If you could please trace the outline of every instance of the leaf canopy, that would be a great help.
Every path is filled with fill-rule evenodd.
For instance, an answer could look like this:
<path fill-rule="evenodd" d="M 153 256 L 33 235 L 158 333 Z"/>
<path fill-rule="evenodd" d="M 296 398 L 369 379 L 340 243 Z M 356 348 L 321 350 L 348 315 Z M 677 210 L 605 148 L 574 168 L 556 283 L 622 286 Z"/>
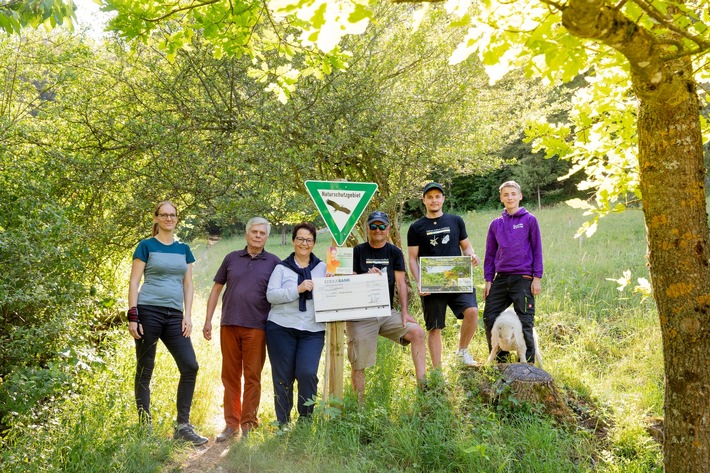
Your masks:
<path fill-rule="evenodd" d="M 37 28 L 43 24 L 48 30 L 59 25 L 67 24 L 71 26 L 74 15 L 75 6 L 72 0 L 5 0 L 0 3 L 0 28 L 9 34 L 18 33 L 25 27 Z"/>

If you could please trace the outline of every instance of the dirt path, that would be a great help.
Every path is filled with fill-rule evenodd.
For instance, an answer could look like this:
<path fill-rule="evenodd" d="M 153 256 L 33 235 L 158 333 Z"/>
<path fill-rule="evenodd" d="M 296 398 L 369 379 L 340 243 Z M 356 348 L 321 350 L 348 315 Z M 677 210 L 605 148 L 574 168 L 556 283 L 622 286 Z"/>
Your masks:
<path fill-rule="evenodd" d="M 209 443 L 199 447 L 187 447 L 182 454 L 178 455 L 175 459 L 164 466 L 163 473 L 228 473 L 229 471 L 225 465 L 224 458 L 228 453 L 235 441 L 228 441 L 220 443 L 215 442 L 214 436 L 210 436 Z M 224 423 L 221 411 L 213 417 L 211 421 L 212 431 L 220 432 L 217 428 Z"/>
<path fill-rule="evenodd" d="M 165 472 L 198 473 L 229 473 L 225 466 L 223 460 L 229 451 L 232 442 L 217 443 L 212 439 L 204 446 L 195 448 L 194 451 L 181 458 L 182 461 L 180 465 L 174 464 L 166 465 Z"/>

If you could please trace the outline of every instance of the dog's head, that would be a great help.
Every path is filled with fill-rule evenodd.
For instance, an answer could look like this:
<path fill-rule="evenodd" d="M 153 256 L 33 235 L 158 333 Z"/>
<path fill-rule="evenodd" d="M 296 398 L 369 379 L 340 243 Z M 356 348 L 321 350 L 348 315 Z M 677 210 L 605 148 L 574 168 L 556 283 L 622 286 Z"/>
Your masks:
<path fill-rule="evenodd" d="M 512 308 L 509 307 L 500 314 L 496 320 L 494 327 L 497 331 L 499 342 L 501 346 L 511 347 L 516 347 L 518 338 L 515 337 L 522 337 L 522 327 L 519 318 Z"/>
<path fill-rule="evenodd" d="M 515 344 L 515 332 L 513 326 L 506 324 L 501 324 L 498 328 L 499 336 L 499 340 L 507 342 L 508 346 Z"/>

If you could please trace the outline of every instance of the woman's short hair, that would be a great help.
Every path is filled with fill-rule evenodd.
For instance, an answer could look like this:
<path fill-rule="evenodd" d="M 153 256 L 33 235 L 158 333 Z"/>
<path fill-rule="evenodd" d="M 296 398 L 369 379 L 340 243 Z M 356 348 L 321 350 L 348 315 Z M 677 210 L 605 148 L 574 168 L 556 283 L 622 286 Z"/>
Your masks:
<path fill-rule="evenodd" d="M 292 241 L 295 240 L 297 233 L 300 229 L 307 229 L 312 235 L 315 244 L 316 239 L 317 229 L 312 223 L 308 222 L 302 222 L 294 226 L 292 233 Z"/>

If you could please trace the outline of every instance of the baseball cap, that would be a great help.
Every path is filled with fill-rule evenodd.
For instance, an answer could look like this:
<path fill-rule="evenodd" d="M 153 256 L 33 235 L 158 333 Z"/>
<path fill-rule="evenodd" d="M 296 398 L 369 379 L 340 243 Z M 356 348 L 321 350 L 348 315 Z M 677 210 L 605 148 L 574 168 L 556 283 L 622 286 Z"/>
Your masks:
<path fill-rule="evenodd" d="M 443 194 L 445 194 L 444 189 L 442 185 L 436 182 L 430 182 L 424 186 L 422 193 L 422 195 L 424 195 L 429 191 L 433 189 L 438 189 Z"/>
<path fill-rule="evenodd" d="M 367 221 L 367 225 L 375 221 L 379 221 L 385 224 L 389 225 L 390 223 L 389 219 L 386 213 L 382 211 L 374 211 L 369 214 Z"/>

